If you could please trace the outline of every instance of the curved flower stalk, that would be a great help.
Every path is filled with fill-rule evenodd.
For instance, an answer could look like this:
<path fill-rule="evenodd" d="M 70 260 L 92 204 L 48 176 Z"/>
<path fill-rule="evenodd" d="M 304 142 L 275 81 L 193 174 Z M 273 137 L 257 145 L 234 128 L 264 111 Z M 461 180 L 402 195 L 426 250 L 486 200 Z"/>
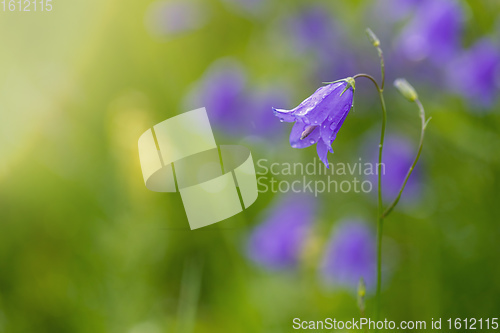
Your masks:
<path fill-rule="evenodd" d="M 290 143 L 293 148 L 305 148 L 317 143 L 317 152 L 319 157 L 326 167 L 329 167 L 327 156 L 328 152 L 333 153 L 332 144 L 353 105 L 353 101 L 355 85 L 353 78 L 347 78 L 342 80 L 330 83 L 317 89 L 315 93 L 310 96 L 294 109 L 286 110 L 273 108 L 275 114 L 282 121 L 291 122 L 295 122 L 290 135 Z"/>
<path fill-rule="evenodd" d="M 332 152 L 331 145 L 348 114 L 352 106 L 356 78 L 367 78 L 373 83 L 379 96 L 382 112 L 382 122 L 379 149 L 377 177 L 378 193 L 377 235 L 376 239 L 377 249 L 377 273 L 376 296 L 375 319 L 379 321 L 381 304 L 382 256 L 382 240 L 384 219 L 389 215 L 398 203 L 405 187 L 419 159 L 422 149 L 425 130 L 430 118 L 426 119 L 425 112 L 416 92 L 412 86 L 404 79 L 399 79 L 395 81 L 394 85 L 405 98 L 417 105 L 421 120 L 421 136 L 418 151 L 405 177 L 396 197 L 388 207 L 384 210 L 382 191 L 382 156 L 384 143 L 387 113 L 384 97 L 385 71 L 385 63 L 379 39 L 371 30 L 367 29 L 368 38 L 377 51 L 380 59 L 381 71 L 381 84 L 374 78 L 367 74 L 358 74 L 342 80 L 332 82 L 320 88 L 312 95 L 295 108 L 291 110 L 273 109 L 275 114 L 282 121 L 295 122 L 290 137 L 290 144 L 295 148 L 304 148 L 317 143 L 318 155 L 328 168 L 327 151 Z"/>

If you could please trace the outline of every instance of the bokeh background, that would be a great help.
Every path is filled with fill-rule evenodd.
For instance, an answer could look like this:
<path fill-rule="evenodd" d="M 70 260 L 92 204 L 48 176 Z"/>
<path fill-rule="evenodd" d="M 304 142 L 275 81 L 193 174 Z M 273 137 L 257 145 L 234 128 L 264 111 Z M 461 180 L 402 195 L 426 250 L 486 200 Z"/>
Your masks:
<path fill-rule="evenodd" d="M 368 25 L 379 35 L 386 58 L 387 74 L 386 94 L 389 140 L 386 150 L 388 201 L 415 152 L 420 128 L 417 110 L 392 88 L 393 79 L 404 76 L 415 86 L 431 120 L 422 157 L 401 204 L 385 223 L 383 316 L 393 320 L 429 320 L 433 318 L 496 318 L 500 309 L 499 223 L 500 121 L 499 113 L 500 69 L 500 2 L 493 0 L 266 1 L 262 0 L 115 1 L 53 1 L 53 12 L 0 12 L 0 332 L 117 332 L 144 333 L 175 332 L 290 332 L 293 318 L 316 321 L 330 316 L 343 320 L 360 317 L 355 289 L 361 275 L 367 283 L 366 314 L 373 316 L 373 238 L 377 201 L 373 193 L 325 193 L 315 196 L 266 192 L 245 212 L 205 229 L 190 231 L 179 194 L 150 192 L 145 188 L 138 159 L 137 140 L 146 129 L 172 116 L 206 105 L 218 144 L 242 144 L 251 148 L 254 160 L 265 159 L 270 163 L 318 161 L 315 148 L 293 149 L 288 144 L 290 124 L 280 123 L 272 114 L 271 107 L 293 108 L 323 83 L 364 72 L 379 78 L 378 58 L 363 32 Z M 333 164 L 373 160 L 382 115 L 371 83 L 358 79 L 354 107 L 334 143 L 335 154 L 328 156 Z M 267 173 L 263 183 L 284 177 Z"/>

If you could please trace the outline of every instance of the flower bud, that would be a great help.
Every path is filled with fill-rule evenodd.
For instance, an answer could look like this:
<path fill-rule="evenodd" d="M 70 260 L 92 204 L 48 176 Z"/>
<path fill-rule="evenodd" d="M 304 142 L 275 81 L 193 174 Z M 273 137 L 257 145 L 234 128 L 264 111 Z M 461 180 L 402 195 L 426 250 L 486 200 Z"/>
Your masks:
<path fill-rule="evenodd" d="M 380 41 L 373 31 L 369 28 L 367 28 L 366 31 L 366 33 L 371 43 L 372 43 L 374 47 L 379 47 L 380 45 Z"/>
<path fill-rule="evenodd" d="M 410 101 L 413 102 L 418 99 L 418 96 L 414 88 L 408 83 L 406 79 L 401 78 L 394 80 L 394 85 L 405 98 Z"/>
<path fill-rule="evenodd" d="M 357 294 L 358 302 L 358 306 L 362 313 L 365 309 L 365 302 L 366 290 L 366 286 L 363 278 L 361 277 L 358 284 Z"/>

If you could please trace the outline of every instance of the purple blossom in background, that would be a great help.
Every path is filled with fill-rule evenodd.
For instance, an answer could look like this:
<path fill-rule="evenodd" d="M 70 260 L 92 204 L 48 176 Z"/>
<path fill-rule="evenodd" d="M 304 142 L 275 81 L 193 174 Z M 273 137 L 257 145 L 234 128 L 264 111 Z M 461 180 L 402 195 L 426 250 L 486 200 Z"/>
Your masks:
<path fill-rule="evenodd" d="M 247 253 L 250 259 L 262 266 L 269 269 L 277 270 L 281 269 L 294 268 L 297 264 L 303 248 L 315 218 L 315 201 L 310 196 L 295 194 L 289 194 L 267 211 L 266 216 L 261 224 L 258 225 L 251 233 L 247 246 Z"/>
<path fill-rule="evenodd" d="M 178 1 L 171 2 L 167 1 L 155 1 L 148 8 L 145 21 L 149 31 L 154 35 L 162 37 L 176 35 L 197 29 L 201 27 L 206 23 L 207 18 L 206 11 L 202 8 L 202 6 L 191 3 Z"/>
<path fill-rule="evenodd" d="M 211 124 L 216 128 L 232 135 L 245 136 L 262 136 L 267 137 L 280 134 L 281 130 L 279 123 L 269 111 L 273 105 L 288 104 L 290 96 L 288 88 L 284 84 L 277 83 L 256 88 L 250 87 L 247 83 L 247 75 L 244 67 L 237 60 L 230 58 L 224 58 L 216 61 L 208 68 L 202 78 L 194 84 L 185 97 L 184 108 L 193 109 L 201 107 L 206 107 Z"/>
<path fill-rule="evenodd" d="M 315 79 L 319 81 L 327 81 L 334 77 L 345 77 L 351 74 L 356 66 L 356 62 L 355 53 L 349 52 L 350 46 L 344 35 L 344 29 L 336 22 L 336 18 L 331 14 L 329 8 L 319 5 L 314 5 L 303 8 L 287 18 L 285 24 L 281 25 L 282 33 L 282 37 L 290 40 L 293 48 L 291 54 L 295 55 L 300 54 L 307 54 L 313 57 L 308 64 L 313 67 L 312 71 Z"/>
<path fill-rule="evenodd" d="M 193 87 L 186 96 L 184 104 L 186 108 L 191 109 L 202 107 L 206 107 L 211 123 L 216 127 L 230 133 L 238 133 L 244 121 L 244 113 L 242 109 L 245 103 L 246 73 L 243 66 L 235 60 L 230 58 L 224 58 L 216 61 L 209 67 L 203 76 Z"/>
<path fill-rule="evenodd" d="M 331 238 L 328 243 L 322 262 L 320 272 L 322 277 L 327 283 L 338 287 L 350 289 L 356 292 L 360 278 L 364 279 L 368 290 L 373 290 L 376 283 L 376 238 L 372 229 L 363 222 L 358 220 L 347 220 L 342 222 L 335 227 Z"/>
<path fill-rule="evenodd" d="M 319 6 L 315 6 L 305 8 L 294 15 L 288 18 L 288 22 L 285 26 L 287 27 L 286 32 L 293 41 L 296 52 L 315 51 L 331 45 L 336 38 L 336 30 L 333 24 L 333 17 L 329 14 L 327 9 Z"/>
<path fill-rule="evenodd" d="M 245 122 L 247 126 L 246 132 L 251 135 L 270 137 L 278 136 L 282 133 L 284 129 L 269 110 L 275 105 L 285 105 L 290 103 L 290 93 L 285 87 L 279 84 L 268 87 L 263 87 L 255 90 L 247 94 L 247 100 L 244 106 L 242 106 L 245 110 L 245 114 L 247 118 Z"/>
<path fill-rule="evenodd" d="M 464 21 L 464 13 L 459 3 L 454 0 L 424 0 L 418 5 L 417 10 L 413 18 L 403 30 L 398 40 L 397 51 L 408 60 L 417 61 L 428 59 L 433 63 L 437 65 L 441 65 L 447 62 L 461 50 L 461 40 Z"/>
<path fill-rule="evenodd" d="M 500 53 L 499 48 L 488 39 L 482 39 L 454 60 L 450 64 L 447 68 L 447 82 L 451 89 L 469 99 L 473 105 L 487 108 L 493 105 L 500 90 Z"/>
<path fill-rule="evenodd" d="M 416 143 L 413 143 L 403 136 L 391 134 L 385 136 L 383 151 L 383 156 L 382 181 L 383 199 L 387 202 L 394 200 L 397 196 L 408 171 L 415 157 L 416 151 Z M 418 164 L 408 180 L 400 202 L 407 202 L 417 199 L 421 191 L 420 184 L 421 178 Z M 377 185 L 377 176 L 375 173 L 375 169 L 378 162 L 378 137 L 370 140 L 366 147 L 371 147 L 370 160 L 374 168 L 374 174 L 368 176 L 368 180 L 373 184 L 375 189 Z"/>
<path fill-rule="evenodd" d="M 383 17 L 389 19 L 390 23 L 404 19 L 412 13 L 418 5 L 422 4 L 425 0 L 378 0 L 375 5 L 374 9 L 377 14 L 376 17 Z M 379 33 L 376 34 L 379 35 Z"/>
<path fill-rule="evenodd" d="M 222 0 L 226 5 L 229 9 L 233 9 L 238 12 L 251 16 L 259 16 L 265 12 L 265 7 L 267 4 L 267 2 L 263 0 Z"/>
<path fill-rule="evenodd" d="M 352 78 L 329 84 L 321 87 L 314 93 L 295 108 L 290 110 L 278 109 L 273 108 L 275 115 L 282 121 L 291 122 L 295 122 L 290 135 L 290 143 L 293 148 L 305 148 L 317 143 L 317 152 L 319 157 L 325 166 L 329 167 L 327 157 L 329 151 L 333 153 L 331 145 L 353 105 L 354 83 Z"/>

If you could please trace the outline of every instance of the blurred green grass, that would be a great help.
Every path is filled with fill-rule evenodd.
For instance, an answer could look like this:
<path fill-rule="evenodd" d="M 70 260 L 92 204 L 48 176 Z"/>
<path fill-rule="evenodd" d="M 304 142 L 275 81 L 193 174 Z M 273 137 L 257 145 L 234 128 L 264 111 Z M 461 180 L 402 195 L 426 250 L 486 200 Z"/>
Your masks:
<path fill-rule="evenodd" d="M 206 230 L 189 231 L 180 199 L 176 195 L 149 192 L 143 185 L 136 147 L 139 135 L 154 124 L 180 113 L 184 92 L 216 58 L 233 55 L 243 62 L 254 79 L 283 78 L 297 89 L 292 102 L 299 102 L 317 86 L 296 63 L 285 62 L 265 42 L 266 28 L 290 5 L 276 2 L 266 20 L 255 21 L 232 12 L 217 1 L 210 1 L 212 19 L 203 29 L 162 42 L 150 36 L 144 27 L 144 14 L 150 2 L 124 1 L 55 2 L 53 13 L 0 13 L 0 139 L 0 332 L 174 332 L 193 325 L 195 332 L 289 332 L 294 317 L 315 320 L 330 316 L 346 319 L 358 316 L 355 297 L 346 292 L 328 292 L 319 287 L 316 275 L 317 255 L 314 251 L 295 273 L 267 273 L 256 268 L 244 256 L 244 242 L 249 226 L 258 223 L 259 214 L 273 200 L 273 194 L 264 193 L 248 211 Z M 387 240 L 395 244 L 398 265 L 383 293 L 385 316 L 393 320 L 444 318 L 492 318 L 500 311 L 499 224 L 500 120 L 497 111 L 480 116 L 468 112 L 464 102 L 425 88 L 420 96 L 432 118 L 422 160 L 426 174 L 425 195 L 420 205 L 410 212 L 397 211 L 386 223 Z M 379 113 L 377 104 L 362 100 L 361 92 L 368 92 L 368 84 L 360 83 L 357 109 L 342 130 L 342 139 L 336 142 L 334 161 L 356 161 L 362 134 L 378 125 Z M 361 209 L 368 219 L 376 215 L 372 196 L 333 194 L 322 196 L 314 248 L 320 247 L 334 222 Z M 497 1 L 467 1 L 472 17 L 467 23 L 466 42 L 492 32 L 499 16 Z M 417 114 L 397 94 L 387 89 L 390 128 L 417 135 Z M 360 12 L 368 1 L 330 4 L 360 45 L 365 43 Z M 305 162 L 315 157 L 313 149 L 296 152 L 283 141 L 272 143 L 280 152 L 278 159 L 295 154 Z M 253 145 L 254 158 L 267 157 L 266 145 Z M 189 291 L 200 283 L 199 295 L 180 292 L 183 282 Z M 219 143 L 235 140 L 216 132 Z M 373 52 L 365 54 L 367 61 L 377 62 Z M 185 304 L 187 315 L 180 315 L 180 304 Z M 372 299 L 368 299 L 368 314 L 373 311 Z M 185 269 L 194 262 L 198 269 Z"/>

